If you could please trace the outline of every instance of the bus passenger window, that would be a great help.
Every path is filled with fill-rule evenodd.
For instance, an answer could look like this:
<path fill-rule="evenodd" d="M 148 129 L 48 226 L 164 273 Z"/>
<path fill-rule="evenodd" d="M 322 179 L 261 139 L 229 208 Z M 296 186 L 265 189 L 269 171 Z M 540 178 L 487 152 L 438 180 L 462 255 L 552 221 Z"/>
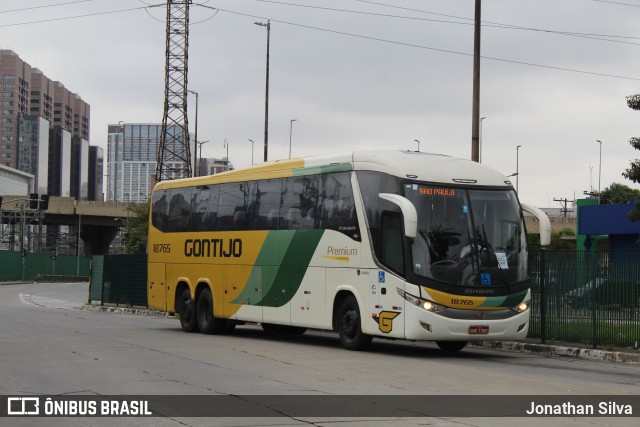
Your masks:
<path fill-rule="evenodd" d="M 179 188 L 171 191 L 172 196 L 169 208 L 169 226 L 168 224 L 169 231 L 176 232 L 186 232 L 188 226 L 190 214 L 190 203 L 186 201 L 191 199 L 191 188 Z"/>
<path fill-rule="evenodd" d="M 215 229 L 217 212 L 217 198 L 218 190 L 217 186 L 198 186 L 193 193 L 191 216 L 189 222 L 189 226 L 190 230 L 199 231 L 203 231 Z"/>
<path fill-rule="evenodd" d="M 166 228 L 167 223 L 168 209 L 169 204 L 167 200 L 167 191 L 163 190 L 153 192 L 152 200 L 152 225 L 162 231 L 166 231 L 165 226 Z"/>

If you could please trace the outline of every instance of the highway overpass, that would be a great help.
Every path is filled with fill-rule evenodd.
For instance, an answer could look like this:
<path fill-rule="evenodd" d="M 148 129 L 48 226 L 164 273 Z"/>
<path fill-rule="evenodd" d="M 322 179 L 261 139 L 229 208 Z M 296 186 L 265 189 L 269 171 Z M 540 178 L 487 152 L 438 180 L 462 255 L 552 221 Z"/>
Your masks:
<path fill-rule="evenodd" d="M 80 237 L 83 241 L 85 250 L 84 255 L 88 256 L 108 253 L 109 245 L 116 235 L 119 228 L 124 226 L 131 213 L 127 208 L 130 204 L 117 202 L 78 201 L 70 197 L 64 197 L 50 196 L 47 209 L 31 209 L 29 197 L 24 196 L 3 195 L 1 209 L 1 221 L 4 229 L 6 224 L 12 224 L 19 230 L 27 226 L 48 225 L 65 225 L 76 231 L 80 228 Z"/>

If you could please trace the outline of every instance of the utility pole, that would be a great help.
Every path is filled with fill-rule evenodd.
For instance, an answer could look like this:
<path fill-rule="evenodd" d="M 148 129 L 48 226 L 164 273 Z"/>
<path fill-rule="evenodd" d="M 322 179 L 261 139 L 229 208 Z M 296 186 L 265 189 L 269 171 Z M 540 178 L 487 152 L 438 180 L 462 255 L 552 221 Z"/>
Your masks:
<path fill-rule="evenodd" d="M 472 141 L 471 160 L 479 163 L 479 135 L 480 113 L 480 51 L 481 46 L 480 42 L 481 36 L 481 0 L 475 0 L 475 14 L 474 37 L 474 49 L 473 72 L 473 90 L 472 113 Z"/>
<path fill-rule="evenodd" d="M 268 120 L 269 98 L 269 71 L 270 39 L 270 22 L 268 19 L 267 23 L 259 22 L 255 22 L 255 24 L 266 28 L 267 30 L 267 39 L 266 62 L 266 79 L 265 102 L 265 114 L 264 137 L 264 162 L 267 162 L 268 158 Z"/>
<path fill-rule="evenodd" d="M 572 210 L 567 209 L 567 204 L 570 202 L 574 202 L 565 198 L 558 199 L 554 198 L 553 200 L 560 203 L 562 205 L 561 212 L 563 216 L 563 218 L 566 218 L 568 212 L 572 212 Z"/>

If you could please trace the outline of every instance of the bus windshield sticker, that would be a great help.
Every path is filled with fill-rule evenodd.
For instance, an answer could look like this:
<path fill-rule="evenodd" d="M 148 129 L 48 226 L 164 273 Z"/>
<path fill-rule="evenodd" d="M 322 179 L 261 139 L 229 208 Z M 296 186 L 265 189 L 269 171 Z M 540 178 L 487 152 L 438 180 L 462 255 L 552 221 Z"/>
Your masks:
<path fill-rule="evenodd" d="M 487 273 L 481 273 L 481 285 L 486 286 L 490 286 L 491 284 L 491 274 Z"/>
<path fill-rule="evenodd" d="M 508 269 L 508 262 L 506 253 L 502 253 L 498 252 L 496 253 L 495 253 L 498 263 L 499 267 L 502 269 Z"/>

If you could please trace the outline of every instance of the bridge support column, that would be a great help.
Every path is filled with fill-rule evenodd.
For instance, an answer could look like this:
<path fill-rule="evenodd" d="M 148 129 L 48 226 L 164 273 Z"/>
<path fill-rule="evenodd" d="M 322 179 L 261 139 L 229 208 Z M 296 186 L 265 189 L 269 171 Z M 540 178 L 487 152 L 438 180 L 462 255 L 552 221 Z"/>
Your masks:
<path fill-rule="evenodd" d="M 96 225 L 82 225 L 81 228 L 80 236 L 84 243 L 84 256 L 99 255 L 104 255 L 108 254 L 110 244 L 116 235 L 118 230 L 118 227 Z"/>

